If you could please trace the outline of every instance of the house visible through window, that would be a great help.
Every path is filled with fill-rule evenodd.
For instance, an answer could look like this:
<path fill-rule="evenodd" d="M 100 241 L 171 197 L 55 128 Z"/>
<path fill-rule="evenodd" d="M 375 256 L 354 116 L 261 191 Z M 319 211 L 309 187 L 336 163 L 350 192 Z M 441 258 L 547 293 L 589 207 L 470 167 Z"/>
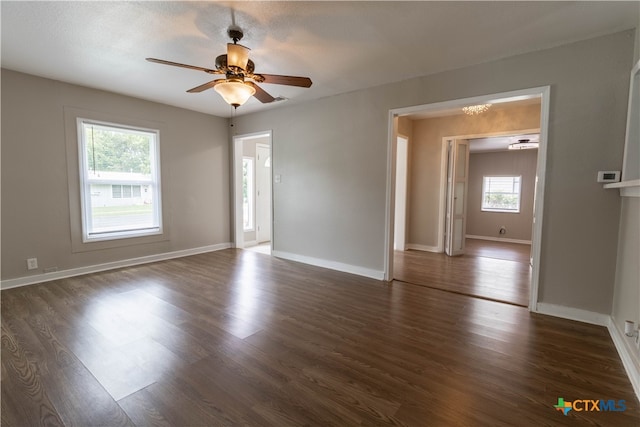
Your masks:
<path fill-rule="evenodd" d="M 518 213 L 520 210 L 521 176 L 483 176 L 482 204 L 482 211 L 507 212 Z"/>
<path fill-rule="evenodd" d="M 81 169 L 80 173 L 83 228 L 83 241 L 92 241 L 142 236 L 162 233 L 161 215 L 158 131 L 154 130 L 134 128 L 120 125 L 78 119 L 80 158 Z"/>
<path fill-rule="evenodd" d="M 112 185 L 112 198 L 137 198 L 141 197 L 141 185 Z"/>

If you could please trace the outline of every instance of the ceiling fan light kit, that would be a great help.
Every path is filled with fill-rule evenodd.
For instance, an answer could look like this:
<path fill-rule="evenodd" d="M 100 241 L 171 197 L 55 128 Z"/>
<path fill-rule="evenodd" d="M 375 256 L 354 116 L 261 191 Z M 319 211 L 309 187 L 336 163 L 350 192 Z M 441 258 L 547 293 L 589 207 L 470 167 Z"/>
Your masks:
<path fill-rule="evenodd" d="M 520 139 L 517 143 L 513 143 L 508 146 L 509 151 L 510 150 L 515 150 L 532 149 L 536 149 L 540 146 L 538 142 L 532 142 L 528 139 Z"/>
<path fill-rule="evenodd" d="M 225 79 L 217 82 L 214 87 L 215 91 L 220 94 L 225 101 L 230 105 L 236 108 L 244 104 L 252 96 L 256 93 L 256 89 L 253 87 L 241 81 L 235 80 L 229 80 Z"/>
<path fill-rule="evenodd" d="M 250 49 L 244 46 L 233 43 L 227 43 L 227 53 L 226 58 L 228 67 L 234 67 L 239 70 L 243 71 L 247 69 L 249 58 L 249 53 Z"/>
<path fill-rule="evenodd" d="M 225 79 L 219 79 L 208 82 L 188 90 L 189 93 L 198 93 L 213 88 L 230 105 L 236 108 L 244 104 L 252 96 L 264 103 L 269 103 L 279 99 L 272 96 L 255 83 L 264 83 L 294 86 L 307 88 L 311 86 L 312 82 L 310 78 L 306 77 L 289 76 L 268 74 L 254 74 L 255 64 L 249 58 L 250 48 L 236 43 L 243 38 L 243 32 L 237 27 L 230 27 L 227 32 L 233 43 L 227 43 L 227 53 L 216 57 L 215 64 L 216 69 L 211 69 L 168 61 L 154 58 L 146 58 L 147 61 L 157 63 L 202 71 L 216 75 L 224 75 Z"/>

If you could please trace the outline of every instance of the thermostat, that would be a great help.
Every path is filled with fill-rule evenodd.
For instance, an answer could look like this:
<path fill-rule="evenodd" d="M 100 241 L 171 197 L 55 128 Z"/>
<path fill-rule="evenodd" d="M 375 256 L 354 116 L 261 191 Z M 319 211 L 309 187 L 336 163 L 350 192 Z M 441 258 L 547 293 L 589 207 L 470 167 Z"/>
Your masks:
<path fill-rule="evenodd" d="M 620 171 L 599 171 L 597 177 L 597 182 L 600 183 L 612 183 L 619 182 L 620 180 Z"/>

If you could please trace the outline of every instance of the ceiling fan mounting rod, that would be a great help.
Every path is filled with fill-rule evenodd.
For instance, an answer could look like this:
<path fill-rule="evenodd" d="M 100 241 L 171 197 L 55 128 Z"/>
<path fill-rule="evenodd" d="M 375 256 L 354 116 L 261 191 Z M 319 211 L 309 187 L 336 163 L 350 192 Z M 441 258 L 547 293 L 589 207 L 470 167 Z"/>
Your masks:
<path fill-rule="evenodd" d="M 230 27 L 227 32 L 229 37 L 233 40 L 234 44 L 235 44 L 243 38 L 243 34 L 242 30 L 238 27 Z"/>

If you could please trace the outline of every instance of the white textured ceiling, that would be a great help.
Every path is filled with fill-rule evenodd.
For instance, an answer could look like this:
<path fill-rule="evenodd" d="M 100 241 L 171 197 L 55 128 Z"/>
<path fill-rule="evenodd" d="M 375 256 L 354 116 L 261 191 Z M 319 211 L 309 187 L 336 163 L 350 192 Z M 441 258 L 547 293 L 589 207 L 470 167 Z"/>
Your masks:
<path fill-rule="evenodd" d="M 210 68 L 216 56 L 225 52 L 227 27 L 234 22 L 245 30 L 243 44 L 251 48 L 251 58 L 256 64 L 256 72 L 306 76 L 313 80 L 313 86 L 307 89 L 269 84 L 262 85 L 271 95 L 289 98 L 291 104 L 430 74 L 558 45 L 635 27 L 638 22 L 638 2 L 150 2 L 21 2 L 1 1 L 2 67 L 71 83 L 97 88 L 225 117 L 230 116 L 230 107 L 212 90 L 190 95 L 185 90 L 212 80 L 206 73 L 145 62 L 146 56 Z M 278 103 L 264 105 L 253 99 L 238 109 L 238 114 L 278 107 Z"/>

